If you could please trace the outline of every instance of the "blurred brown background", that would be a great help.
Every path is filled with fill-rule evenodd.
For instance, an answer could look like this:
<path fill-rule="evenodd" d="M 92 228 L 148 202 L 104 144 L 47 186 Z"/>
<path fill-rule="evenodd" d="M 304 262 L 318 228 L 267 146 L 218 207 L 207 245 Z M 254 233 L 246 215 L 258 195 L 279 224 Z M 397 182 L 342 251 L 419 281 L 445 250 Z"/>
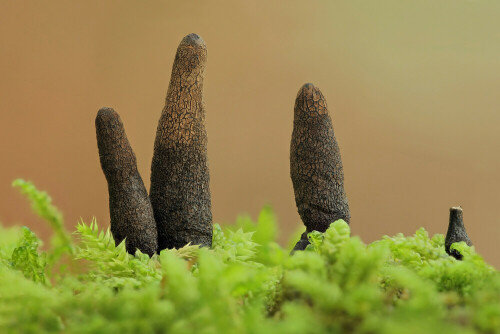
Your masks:
<path fill-rule="evenodd" d="M 10 185 L 14 178 L 21 177 L 34 182 L 40 189 L 47 190 L 64 213 L 67 226 L 71 228 L 80 217 L 89 222 L 94 215 L 103 227 L 109 223 L 107 185 L 99 166 L 94 126 L 96 111 L 103 106 L 113 106 L 121 115 L 139 163 L 139 168 L 148 189 L 154 137 L 167 88 L 176 48 L 183 36 L 194 31 L 202 36 L 209 47 L 205 87 L 213 211 L 215 222 L 231 222 L 242 211 L 255 216 L 266 203 L 272 204 L 278 216 L 283 241 L 301 226 L 295 206 L 289 171 L 289 152 L 294 100 L 300 85 L 309 81 L 320 87 L 327 99 L 343 158 L 346 189 L 351 207 L 353 232 L 366 242 L 399 232 L 410 234 L 422 225 L 431 233 L 446 233 L 449 206 L 463 205 L 468 234 L 486 259 L 499 268 L 496 246 L 500 241 L 500 100 L 500 4 L 494 0 L 402 1 L 193 1 L 0 1 L 0 221 L 7 225 L 23 223 L 45 237 L 50 230 L 30 212 L 27 203 Z"/>

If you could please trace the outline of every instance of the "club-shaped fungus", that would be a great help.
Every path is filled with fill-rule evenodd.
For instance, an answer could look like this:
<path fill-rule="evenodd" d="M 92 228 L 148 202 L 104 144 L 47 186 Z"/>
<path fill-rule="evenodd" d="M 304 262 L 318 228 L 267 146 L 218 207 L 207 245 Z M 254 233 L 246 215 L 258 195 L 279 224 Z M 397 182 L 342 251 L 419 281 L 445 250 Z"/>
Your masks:
<path fill-rule="evenodd" d="M 98 112 L 95 122 L 100 162 L 108 184 L 111 231 L 117 245 L 125 239 L 126 248 L 129 253 L 134 254 L 137 249 L 151 256 L 157 251 L 157 231 L 152 208 L 147 192 L 137 168 L 136 158 L 125 133 L 124 127 L 119 115 L 112 108 L 102 108 Z"/>
<path fill-rule="evenodd" d="M 174 62 L 165 104 L 158 124 L 151 169 L 151 180 L 150 197 L 158 230 L 158 243 L 159 249 L 182 247 L 189 243 L 210 247 L 212 239 L 212 221 L 207 154 L 207 136 L 205 126 L 205 110 L 203 98 L 203 82 L 207 50 L 203 39 L 194 33 L 183 38 L 178 48 Z"/>
<path fill-rule="evenodd" d="M 450 209 L 449 224 L 445 240 L 445 249 L 448 254 L 454 257 L 459 260 L 461 260 L 463 256 L 455 250 L 450 250 L 451 245 L 456 242 L 464 241 L 468 246 L 472 246 L 472 243 L 468 236 L 464 225 L 463 218 L 463 209 L 460 207 L 451 207 Z"/>
<path fill-rule="evenodd" d="M 307 233 L 314 230 L 324 232 L 332 222 L 342 219 L 349 223 L 350 215 L 347 197 L 344 190 L 344 178 L 341 158 L 339 149 L 334 132 L 326 101 L 320 90 L 312 84 L 308 83 L 301 87 L 296 98 L 294 112 L 294 121 L 290 153 L 290 170 L 298 212 L 306 227 L 306 231 L 293 250 L 303 250 L 309 243 L 307 239 Z"/>

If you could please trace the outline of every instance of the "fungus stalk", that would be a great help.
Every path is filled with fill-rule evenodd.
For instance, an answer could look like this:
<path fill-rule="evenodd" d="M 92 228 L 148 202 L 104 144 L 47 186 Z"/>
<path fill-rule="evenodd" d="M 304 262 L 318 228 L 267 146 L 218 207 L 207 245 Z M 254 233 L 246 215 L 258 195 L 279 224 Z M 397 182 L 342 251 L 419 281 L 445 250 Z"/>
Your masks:
<path fill-rule="evenodd" d="M 342 219 L 349 223 L 350 215 L 347 197 L 344 190 L 344 176 L 339 148 L 334 133 L 332 123 L 325 98 L 319 89 L 312 84 L 308 83 L 301 87 L 296 98 L 294 112 L 294 122 L 290 153 L 290 168 L 296 203 L 299 215 L 306 227 L 306 231 L 294 248 L 294 250 L 304 250 L 309 243 L 307 233 L 314 231 L 325 232 L 329 225 L 338 219 Z"/>
<path fill-rule="evenodd" d="M 449 224 L 445 240 L 445 250 L 449 255 L 454 257 L 458 260 L 462 260 L 462 255 L 455 250 L 450 250 L 451 245 L 454 243 L 464 241 L 468 246 L 472 246 L 472 243 L 468 236 L 464 225 L 463 218 L 463 209 L 460 207 L 451 207 L 450 209 Z"/>
<path fill-rule="evenodd" d="M 98 113 L 95 122 L 100 162 L 108 184 L 111 231 L 117 245 L 125 239 L 126 248 L 129 253 L 134 254 L 137 249 L 151 256 L 157 251 L 157 230 L 150 201 L 141 177 L 137 169 L 136 158 L 125 133 L 124 127 L 119 115 L 112 108 L 101 108 Z"/>
<path fill-rule="evenodd" d="M 207 49 L 202 38 L 195 34 L 190 34 L 183 39 L 178 47 L 174 62 L 165 104 L 158 124 L 151 170 L 151 181 L 150 196 L 158 231 L 158 242 L 159 250 L 167 248 L 179 248 L 189 243 L 210 247 L 212 240 L 212 221 L 207 154 L 207 137 L 205 127 L 205 110 L 202 92 Z"/>

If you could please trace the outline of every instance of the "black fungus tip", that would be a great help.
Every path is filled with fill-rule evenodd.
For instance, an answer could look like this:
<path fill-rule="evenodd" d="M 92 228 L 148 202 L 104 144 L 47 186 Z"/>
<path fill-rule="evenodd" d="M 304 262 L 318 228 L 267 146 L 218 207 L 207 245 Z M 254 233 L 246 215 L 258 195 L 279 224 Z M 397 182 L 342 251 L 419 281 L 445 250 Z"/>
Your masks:
<path fill-rule="evenodd" d="M 297 94 L 295 106 L 295 118 L 314 118 L 321 115 L 328 115 L 328 109 L 326 101 L 321 91 L 318 87 L 311 83 L 305 83 L 299 90 Z"/>
<path fill-rule="evenodd" d="M 301 89 L 309 89 L 307 90 L 315 88 L 314 84 L 312 83 L 305 83 L 302 87 Z"/>
<path fill-rule="evenodd" d="M 207 46 L 206 45 L 202 37 L 194 33 L 192 33 L 184 37 L 180 44 L 181 45 L 186 46 L 201 47 L 205 48 Z"/>
<path fill-rule="evenodd" d="M 472 242 L 468 236 L 464 225 L 463 218 L 463 208 L 459 207 L 450 207 L 449 225 L 445 240 L 445 249 L 448 254 L 454 257 L 459 260 L 462 260 L 462 255 L 455 251 L 451 251 L 450 248 L 453 243 L 464 241 L 468 246 L 472 246 Z"/>
<path fill-rule="evenodd" d="M 97 114 L 97 117 L 101 117 L 105 115 L 114 114 L 116 114 L 116 112 L 113 108 L 109 107 L 103 107 L 101 108 L 100 108 Z"/>
<path fill-rule="evenodd" d="M 321 94 L 321 93 L 318 87 L 311 83 L 305 83 L 299 90 L 297 96 L 302 96 L 302 98 L 307 98 L 312 97 L 313 94 Z"/>
<path fill-rule="evenodd" d="M 300 240 L 298 241 L 292 250 L 291 253 L 292 255 L 295 251 L 299 251 L 305 250 L 310 243 L 307 236 L 308 232 L 307 229 L 301 236 Z"/>
<path fill-rule="evenodd" d="M 105 132 L 105 128 L 111 126 L 118 126 L 123 132 L 123 125 L 120 117 L 118 113 L 112 108 L 106 107 L 102 107 L 98 112 L 95 121 L 97 132 L 98 137 L 103 135 L 103 132 Z"/>

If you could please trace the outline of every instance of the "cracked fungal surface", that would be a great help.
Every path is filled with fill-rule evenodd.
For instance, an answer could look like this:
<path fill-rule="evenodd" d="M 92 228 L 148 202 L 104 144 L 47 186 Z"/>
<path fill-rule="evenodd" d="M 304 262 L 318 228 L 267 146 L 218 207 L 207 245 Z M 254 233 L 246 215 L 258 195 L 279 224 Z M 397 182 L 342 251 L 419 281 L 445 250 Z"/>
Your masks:
<path fill-rule="evenodd" d="M 456 258 L 456 259 L 461 260 L 463 256 L 458 252 L 454 250 L 450 250 L 451 245 L 456 242 L 464 241 L 468 246 L 472 246 L 472 242 L 468 236 L 464 225 L 463 218 L 463 209 L 460 207 L 451 207 L 450 210 L 449 224 L 445 240 L 445 249 L 448 254 Z"/>
<path fill-rule="evenodd" d="M 136 158 L 125 133 L 124 127 L 119 115 L 112 108 L 102 108 L 98 112 L 95 122 L 100 161 L 108 184 L 111 231 L 117 245 L 125 239 L 126 248 L 129 253 L 134 254 L 137 249 L 151 256 L 157 251 L 157 232 L 151 204 L 141 177 L 137 169 Z"/>
<path fill-rule="evenodd" d="M 165 104 L 158 124 L 151 170 L 151 180 L 150 197 L 158 230 L 158 242 L 159 250 L 167 248 L 178 248 L 190 243 L 210 247 L 212 240 L 212 220 L 207 153 L 207 136 L 205 126 L 205 110 L 202 92 L 207 49 L 203 39 L 194 33 L 183 38 L 178 48 L 174 62 Z"/>
<path fill-rule="evenodd" d="M 306 227 L 306 234 L 305 232 L 293 250 L 304 250 L 308 243 L 307 233 L 314 230 L 322 232 L 326 231 L 330 224 L 337 220 L 342 219 L 349 223 L 350 215 L 347 197 L 344 190 L 344 176 L 339 148 L 334 133 L 333 128 L 326 101 L 320 90 L 312 84 L 308 83 L 302 86 L 296 97 L 294 112 L 294 122 L 290 153 L 290 169 L 297 208 L 300 216 Z"/>

